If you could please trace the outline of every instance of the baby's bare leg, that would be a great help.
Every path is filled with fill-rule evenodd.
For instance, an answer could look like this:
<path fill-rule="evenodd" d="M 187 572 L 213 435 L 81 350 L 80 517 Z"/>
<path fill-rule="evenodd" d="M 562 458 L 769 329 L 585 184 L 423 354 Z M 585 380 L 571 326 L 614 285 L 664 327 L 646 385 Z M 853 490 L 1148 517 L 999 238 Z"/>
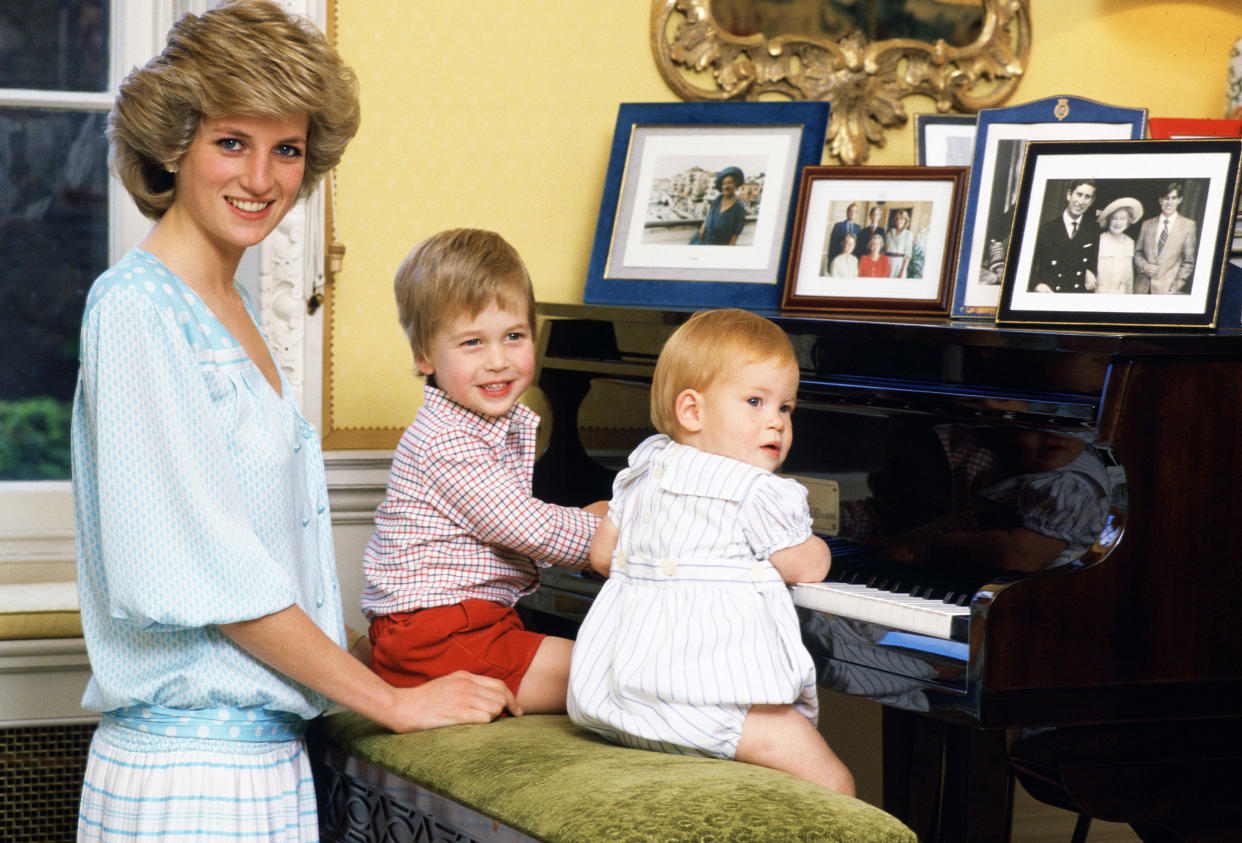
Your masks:
<path fill-rule="evenodd" d="M 756 705 L 751 707 L 745 719 L 736 752 L 736 760 L 781 770 L 838 792 L 851 796 L 856 795 L 853 778 L 847 767 L 838 759 L 816 728 L 806 717 L 791 705 Z"/>
<path fill-rule="evenodd" d="M 571 652 L 573 641 L 548 635 L 543 640 L 521 682 L 516 696 L 519 705 L 524 713 L 565 713 Z"/>

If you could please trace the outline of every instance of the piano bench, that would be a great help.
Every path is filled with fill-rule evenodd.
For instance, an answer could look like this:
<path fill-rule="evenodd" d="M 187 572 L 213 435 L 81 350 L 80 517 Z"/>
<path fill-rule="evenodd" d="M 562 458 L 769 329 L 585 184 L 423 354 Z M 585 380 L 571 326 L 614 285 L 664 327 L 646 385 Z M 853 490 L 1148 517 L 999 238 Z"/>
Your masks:
<path fill-rule="evenodd" d="M 780 772 L 739 762 L 671 755 L 618 747 L 574 726 L 565 715 L 529 715 L 478 726 L 455 726 L 398 736 L 353 713 L 336 713 L 317 720 L 308 736 L 324 841 L 432 840 L 484 841 L 556 841 L 562 843 L 681 841 L 856 841 L 860 843 L 917 843 L 914 833 L 892 816 L 862 801 L 835 793 Z"/>

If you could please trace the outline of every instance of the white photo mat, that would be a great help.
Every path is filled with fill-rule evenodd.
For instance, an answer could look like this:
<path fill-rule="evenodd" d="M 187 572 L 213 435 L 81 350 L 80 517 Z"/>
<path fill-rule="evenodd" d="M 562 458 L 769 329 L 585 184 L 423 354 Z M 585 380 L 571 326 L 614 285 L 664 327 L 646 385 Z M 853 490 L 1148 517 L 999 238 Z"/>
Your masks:
<path fill-rule="evenodd" d="M 790 280 L 797 295 L 822 297 L 936 300 L 940 289 L 941 273 L 945 258 L 945 236 L 953 209 L 953 183 L 949 181 L 916 181 L 851 179 L 838 181 L 822 179 L 812 183 L 810 196 L 807 201 L 805 233 L 795 277 Z M 829 214 L 831 205 L 865 198 L 869 202 L 902 205 L 910 203 L 929 203 L 931 216 L 926 228 L 923 278 L 919 279 L 903 278 L 844 278 L 821 275 L 820 268 L 823 255 L 833 224 L 838 221 Z"/>
<path fill-rule="evenodd" d="M 712 275 L 712 280 L 751 283 L 777 284 L 775 268 L 781 257 L 783 229 L 797 178 L 796 163 L 802 128 L 798 126 L 730 127 L 701 127 L 637 126 L 633 133 L 613 240 L 619 254 L 610 254 L 606 275 L 611 278 L 637 277 L 660 280 L 696 280 L 704 277 L 704 271 L 728 270 L 727 274 Z M 762 174 L 764 182 L 753 238 L 749 243 L 729 246 L 652 244 L 643 235 L 654 184 L 672 168 L 690 163 L 716 171 L 728 166 L 751 165 L 752 171 L 742 167 L 745 177 Z"/>
<path fill-rule="evenodd" d="M 1151 178 L 1167 181 L 1201 178 L 1210 180 L 1205 204 L 1208 209 L 1219 208 L 1230 199 L 1223 194 L 1229 182 L 1230 155 L 1222 152 L 1178 154 L 1173 164 L 1168 154 L 1154 152 L 1150 154 L 1050 155 L 1036 156 L 1026 216 L 1020 238 L 1021 245 L 1014 270 L 1016 279 L 1030 278 L 1038 227 L 1041 221 L 1038 209 L 1044 208 L 1046 189 L 1050 180 L 1084 178 L 1097 180 Z M 1153 314 L 1192 314 L 1206 311 L 1214 261 L 1201 259 L 1196 261 L 1189 292 L 1185 295 L 1081 294 L 1053 294 L 1029 292 L 1025 283 L 1015 284 L 1009 306 L 1020 311 L 1064 312 L 1069 301 L 1075 313 L 1111 313 L 1117 311 Z M 1212 246 L 1220 235 L 1218 216 L 1210 212 L 1196 226 L 1199 239 L 1199 255 L 1212 258 Z"/>

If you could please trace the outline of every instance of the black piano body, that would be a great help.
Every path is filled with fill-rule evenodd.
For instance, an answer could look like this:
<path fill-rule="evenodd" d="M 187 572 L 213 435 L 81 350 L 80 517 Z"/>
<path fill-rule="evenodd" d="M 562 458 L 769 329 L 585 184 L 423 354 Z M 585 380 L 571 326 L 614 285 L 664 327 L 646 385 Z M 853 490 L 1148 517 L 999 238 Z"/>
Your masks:
<path fill-rule="evenodd" d="M 1242 819 L 1232 784 L 1242 752 L 1242 635 L 1242 334 L 1028 331 L 932 318 L 837 318 L 768 314 L 792 338 L 802 370 L 793 446 L 782 472 L 838 492 L 841 510 L 818 513 L 836 536 L 829 584 L 794 588 L 806 640 L 819 666 L 821 686 L 885 703 L 885 804 L 929 840 L 1003 840 L 1009 821 L 1005 747 L 1015 736 L 1038 735 L 1052 774 L 1082 812 L 1148 829 L 1152 839 L 1231 839 Z M 552 433 L 536 467 L 536 494 L 549 501 L 578 505 L 609 497 L 612 476 L 642 435 L 649 381 L 660 346 L 690 311 L 572 305 L 541 305 L 539 384 L 551 407 Z M 1095 488 L 1093 536 L 1051 567 L 1028 572 L 941 545 L 940 535 L 1003 524 L 1017 504 L 992 506 L 988 496 L 1031 457 L 1021 449 L 1041 434 L 1079 444 Z M 590 577 L 551 568 L 527 607 L 570 626 L 583 615 L 599 583 Z M 975 477 L 955 459 L 959 448 L 983 461 Z M 934 781 L 931 795 L 910 783 Z"/>

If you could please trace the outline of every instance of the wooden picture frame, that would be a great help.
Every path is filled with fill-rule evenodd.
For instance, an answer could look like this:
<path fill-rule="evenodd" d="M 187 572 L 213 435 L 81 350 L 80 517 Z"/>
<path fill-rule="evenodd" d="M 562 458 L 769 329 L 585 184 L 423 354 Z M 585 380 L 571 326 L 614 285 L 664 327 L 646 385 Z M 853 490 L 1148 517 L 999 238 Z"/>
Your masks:
<path fill-rule="evenodd" d="M 814 166 L 803 169 L 793 239 L 781 309 L 824 312 L 851 311 L 947 315 L 967 171 L 962 167 L 836 167 Z M 878 222 L 884 235 L 868 235 L 872 222 Z"/>

